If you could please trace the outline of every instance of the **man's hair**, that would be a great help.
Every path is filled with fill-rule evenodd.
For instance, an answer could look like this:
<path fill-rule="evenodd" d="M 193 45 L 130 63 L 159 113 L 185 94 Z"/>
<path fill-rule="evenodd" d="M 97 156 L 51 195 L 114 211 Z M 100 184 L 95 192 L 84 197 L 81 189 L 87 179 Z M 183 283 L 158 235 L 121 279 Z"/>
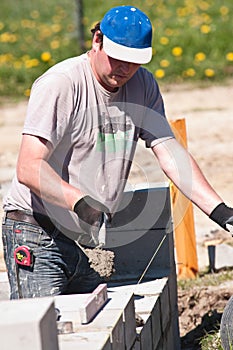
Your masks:
<path fill-rule="evenodd" d="M 91 29 L 92 37 L 93 38 L 96 32 L 101 44 L 101 48 L 102 48 L 103 42 L 103 34 L 100 29 L 100 22 L 99 22 L 94 26 L 95 27 Z"/>

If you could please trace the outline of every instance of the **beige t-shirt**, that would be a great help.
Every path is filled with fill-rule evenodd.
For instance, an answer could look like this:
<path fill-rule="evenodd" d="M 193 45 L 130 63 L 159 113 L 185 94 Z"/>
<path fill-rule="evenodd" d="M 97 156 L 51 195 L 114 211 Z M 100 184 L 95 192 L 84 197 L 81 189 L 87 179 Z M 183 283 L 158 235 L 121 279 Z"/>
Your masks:
<path fill-rule="evenodd" d="M 35 81 L 31 91 L 23 133 L 41 137 L 50 142 L 53 149 L 52 155 L 48 161 L 55 171 L 65 180 L 101 202 L 114 211 L 122 193 L 128 176 L 139 137 L 146 142 L 146 146 L 150 147 L 163 138 L 170 138 L 174 136 L 165 117 L 163 102 L 158 86 L 151 73 L 141 67 L 131 79 L 122 87 L 113 93 L 106 90 L 98 83 L 92 71 L 87 53 L 78 57 L 67 59 L 51 68 Z M 77 224 L 75 214 L 41 200 L 30 189 L 19 183 L 15 177 L 8 193 L 4 199 L 4 210 L 27 210 L 46 214 L 53 217 L 57 221 L 72 229 L 76 229 L 73 223 Z"/>

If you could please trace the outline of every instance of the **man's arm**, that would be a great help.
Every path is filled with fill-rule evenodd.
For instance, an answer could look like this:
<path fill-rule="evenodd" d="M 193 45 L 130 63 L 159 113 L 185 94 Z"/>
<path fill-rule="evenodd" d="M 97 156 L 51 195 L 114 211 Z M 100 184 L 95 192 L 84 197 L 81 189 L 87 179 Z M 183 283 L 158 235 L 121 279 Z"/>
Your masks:
<path fill-rule="evenodd" d="M 46 140 L 42 138 L 26 134 L 23 136 L 18 159 L 17 166 L 17 175 L 18 181 L 32 190 L 39 197 L 51 203 L 71 210 L 77 201 L 83 197 L 83 195 L 79 189 L 62 180 L 60 176 L 51 168 L 47 161 L 52 150 L 51 144 Z"/>
<path fill-rule="evenodd" d="M 179 188 L 181 192 L 203 211 L 205 213 L 209 216 L 211 213 L 219 204 L 223 202 L 222 198 L 216 193 L 207 180 L 196 162 L 190 154 L 176 139 L 172 138 L 156 145 L 152 149 L 159 162 L 161 168 L 171 181 Z"/>

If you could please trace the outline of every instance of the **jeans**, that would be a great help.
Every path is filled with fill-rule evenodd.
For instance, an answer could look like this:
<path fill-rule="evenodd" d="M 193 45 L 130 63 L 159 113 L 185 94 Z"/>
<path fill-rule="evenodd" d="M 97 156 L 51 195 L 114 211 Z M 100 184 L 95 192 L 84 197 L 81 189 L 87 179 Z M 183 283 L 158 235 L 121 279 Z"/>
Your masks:
<path fill-rule="evenodd" d="M 100 275 L 90 267 L 87 257 L 74 241 L 65 236 L 56 228 L 51 233 L 46 231 L 38 226 L 5 218 L 2 225 L 2 237 L 3 241 L 4 257 L 7 269 L 10 286 L 10 299 L 28 298 L 37 297 L 52 296 L 62 294 L 88 293 L 93 291 L 102 281 Z M 26 245 L 32 250 L 33 258 L 33 262 L 32 266 L 25 266 L 16 263 L 14 257 L 14 251 L 16 247 Z"/>

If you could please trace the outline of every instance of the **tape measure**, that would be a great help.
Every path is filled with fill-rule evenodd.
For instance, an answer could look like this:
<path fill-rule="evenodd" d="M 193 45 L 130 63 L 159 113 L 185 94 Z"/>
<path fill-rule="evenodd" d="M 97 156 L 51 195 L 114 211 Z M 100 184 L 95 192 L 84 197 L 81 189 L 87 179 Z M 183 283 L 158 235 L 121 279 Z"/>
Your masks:
<path fill-rule="evenodd" d="M 32 250 L 27 246 L 23 245 L 21 246 L 17 246 L 14 251 L 14 258 L 17 264 L 25 266 L 32 266 L 33 262 L 33 255 Z"/>

